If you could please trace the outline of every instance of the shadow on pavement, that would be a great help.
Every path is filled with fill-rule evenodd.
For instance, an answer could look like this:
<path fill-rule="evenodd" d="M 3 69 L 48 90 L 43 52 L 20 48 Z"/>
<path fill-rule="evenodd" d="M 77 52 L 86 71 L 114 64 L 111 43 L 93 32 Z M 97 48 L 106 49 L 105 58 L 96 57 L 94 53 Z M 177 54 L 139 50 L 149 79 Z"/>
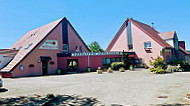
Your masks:
<path fill-rule="evenodd" d="M 0 93 L 7 92 L 9 90 L 5 88 L 0 88 Z"/>

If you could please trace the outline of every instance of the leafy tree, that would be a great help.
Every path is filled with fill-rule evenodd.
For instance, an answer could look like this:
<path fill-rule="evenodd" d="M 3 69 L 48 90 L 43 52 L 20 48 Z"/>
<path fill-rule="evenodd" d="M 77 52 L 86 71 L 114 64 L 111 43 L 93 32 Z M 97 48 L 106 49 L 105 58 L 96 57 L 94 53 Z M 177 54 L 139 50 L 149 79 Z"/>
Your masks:
<path fill-rule="evenodd" d="M 98 43 L 98 42 L 95 41 L 93 42 L 89 45 L 88 46 L 91 52 L 104 52 L 104 51 L 100 46 Z"/>
<path fill-rule="evenodd" d="M 127 52 L 123 51 L 122 56 L 122 60 L 124 64 L 126 69 L 128 69 L 131 63 L 129 56 Z"/>

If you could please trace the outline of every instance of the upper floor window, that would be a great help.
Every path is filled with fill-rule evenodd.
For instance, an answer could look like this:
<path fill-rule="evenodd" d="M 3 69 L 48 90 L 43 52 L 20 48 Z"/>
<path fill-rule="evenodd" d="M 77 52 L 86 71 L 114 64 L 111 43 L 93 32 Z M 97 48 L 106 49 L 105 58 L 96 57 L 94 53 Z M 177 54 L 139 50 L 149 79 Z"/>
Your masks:
<path fill-rule="evenodd" d="M 32 44 L 32 43 L 28 45 L 25 49 L 28 49 Z"/>
<path fill-rule="evenodd" d="M 144 45 L 145 49 L 149 48 L 153 48 L 151 46 L 151 42 L 145 42 Z"/>
<path fill-rule="evenodd" d="M 133 49 L 133 45 L 131 44 L 128 45 L 129 50 L 132 50 Z"/>
<path fill-rule="evenodd" d="M 19 69 L 20 71 L 24 70 L 24 66 L 23 65 L 19 65 Z"/>
<path fill-rule="evenodd" d="M 67 44 L 63 44 L 63 51 L 68 51 L 68 45 Z"/>
<path fill-rule="evenodd" d="M 76 52 L 82 52 L 82 46 L 81 45 L 77 45 L 76 48 Z"/>

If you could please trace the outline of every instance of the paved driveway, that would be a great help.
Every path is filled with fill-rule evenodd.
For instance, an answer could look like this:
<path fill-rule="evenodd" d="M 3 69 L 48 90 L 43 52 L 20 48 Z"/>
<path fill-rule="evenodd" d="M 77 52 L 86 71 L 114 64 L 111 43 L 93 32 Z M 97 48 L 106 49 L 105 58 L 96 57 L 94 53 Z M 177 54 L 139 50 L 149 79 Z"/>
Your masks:
<path fill-rule="evenodd" d="M 0 93 L 0 97 L 9 97 L 24 96 L 38 94 L 44 95 L 49 94 L 75 94 L 90 97 L 94 97 L 107 105 L 113 104 L 132 105 L 138 105 L 161 104 L 166 103 L 170 104 L 179 103 L 184 103 L 183 98 L 187 92 L 190 92 L 190 72 L 178 72 L 170 74 L 157 75 L 149 72 L 149 70 L 139 69 L 139 71 L 128 71 L 121 73 L 116 71 L 112 74 L 106 72 L 100 75 L 94 72 L 92 73 L 73 74 L 67 75 L 57 75 L 51 76 L 35 77 L 23 78 L 7 79 L 3 79 L 4 83 L 4 87 L 9 91 Z"/>

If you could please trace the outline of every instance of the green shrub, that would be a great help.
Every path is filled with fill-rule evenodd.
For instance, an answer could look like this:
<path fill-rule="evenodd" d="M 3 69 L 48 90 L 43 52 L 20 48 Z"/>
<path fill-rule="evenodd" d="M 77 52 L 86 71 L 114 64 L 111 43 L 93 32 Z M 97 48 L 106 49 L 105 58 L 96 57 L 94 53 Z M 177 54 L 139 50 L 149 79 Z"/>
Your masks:
<path fill-rule="evenodd" d="M 101 67 L 96 68 L 99 70 L 101 70 Z"/>
<path fill-rule="evenodd" d="M 107 68 L 103 68 L 103 71 L 107 71 Z"/>
<path fill-rule="evenodd" d="M 159 56 L 150 64 L 152 64 L 154 68 L 158 68 L 159 67 L 163 69 L 166 69 L 167 67 L 167 66 L 163 59 Z"/>
<path fill-rule="evenodd" d="M 121 72 L 125 72 L 125 70 L 122 66 L 119 70 Z"/>
<path fill-rule="evenodd" d="M 170 64 L 174 66 L 174 65 L 177 66 L 180 64 L 180 69 L 184 71 L 190 71 L 189 68 L 190 70 L 190 66 L 187 62 L 183 61 L 174 61 L 170 63 Z"/>
<path fill-rule="evenodd" d="M 109 67 L 107 71 L 109 73 L 113 73 L 113 71 L 111 67 Z"/>
<path fill-rule="evenodd" d="M 111 63 L 111 68 L 114 70 L 118 70 L 120 68 L 125 66 L 123 62 L 115 62 Z"/>
<path fill-rule="evenodd" d="M 131 59 L 130 61 L 129 54 L 127 52 L 123 51 L 122 54 L 122 61 L 124 64 L 124 68 L 129 69 L 130 63 L 131 65 Z"/>
<path fill-rule="evenodd" d="M 150 70 L 150 71 L 157 74 L 161 74 L 166 73 L 166 71 L 160 67 L 155 68 L 151 69 Z"/>
<path fill-rule="evenodd" d="M 142 63 L 141 66 L 143 68 L 148 69 L 149 68 L 146 63 Z"/>
<path fill-rule="evenodd" d="M 178 72 L 179 70 L 180 69 L 176 66 L 168 65 L 166 71 L 167 73 Z"/>

